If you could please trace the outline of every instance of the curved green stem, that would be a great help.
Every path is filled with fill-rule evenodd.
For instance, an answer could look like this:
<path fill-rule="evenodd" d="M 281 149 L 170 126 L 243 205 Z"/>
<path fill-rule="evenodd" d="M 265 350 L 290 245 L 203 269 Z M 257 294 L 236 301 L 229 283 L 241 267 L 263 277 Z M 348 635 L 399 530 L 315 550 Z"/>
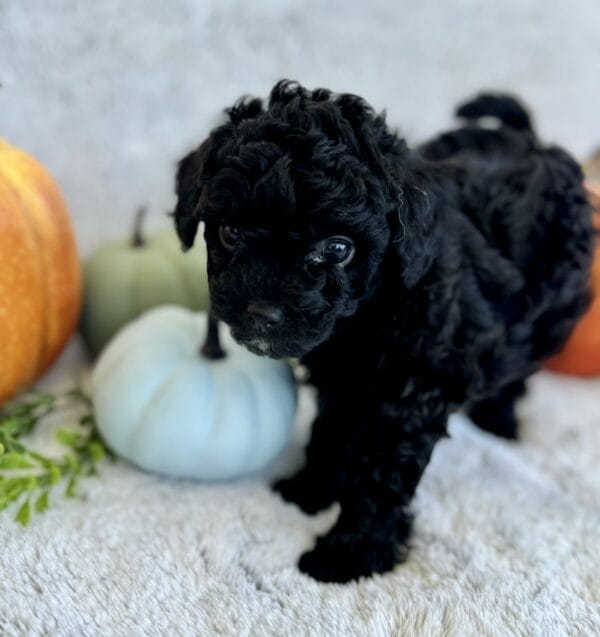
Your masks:
<path fill-rule="evenodd" d="M 142 229 L 147 210 L 143 205 L 137 211 L 135 216 L 133 232 L 132 241 L 131 243 L 133 247 L 142 247 L 146 244 L 143 234 Z"/>

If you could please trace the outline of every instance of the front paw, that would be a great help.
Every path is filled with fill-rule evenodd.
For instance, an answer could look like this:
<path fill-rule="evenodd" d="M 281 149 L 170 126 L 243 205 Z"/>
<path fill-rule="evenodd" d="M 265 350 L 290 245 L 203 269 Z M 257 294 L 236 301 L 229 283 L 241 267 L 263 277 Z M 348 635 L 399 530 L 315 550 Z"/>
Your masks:
<path fill-rule="evenodd" d="M 327 507 L 333 503 L 335 499 L 331 487 L 324 480 L 320 481 L 308 475 L 305 471 L 302 471 L 291 478 L 283 479 L 278 481 L 273 485 L 273 489 L 281 494 L 284 500 L 297 504 L 306 513 L 313 514 Z"/>
<path fill-rule="evenodd" d="M 299 561 L 299 570 L 321 582 L 344 583 L 374 574 L 386 572 L 392 570 L 397 563 L 403 560 L 406 554 L 405 547 L 387 543 L 376 542 L 368 538 L 357 538 L 353 536 L 346 537 L 329 534 L 318 539 L 316 547 L 312 550 L 303 554 Z"/>

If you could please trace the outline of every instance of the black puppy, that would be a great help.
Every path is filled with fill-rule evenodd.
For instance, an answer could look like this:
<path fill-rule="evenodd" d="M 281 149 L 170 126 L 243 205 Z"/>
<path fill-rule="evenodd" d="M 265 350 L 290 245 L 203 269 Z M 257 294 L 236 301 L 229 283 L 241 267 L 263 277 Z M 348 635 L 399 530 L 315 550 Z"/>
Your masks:
<path fill-rule="evenodd" d="M 524 380 L 560 348 L 589 303 L 588 281 L 592 249 L 591 215 L 578 165 L 562 149 L 538 143 L 526 111 L 509 96 L 482 95 L 457 110 L 466 125 L 412 151 L 360 97 L 319 89 L 312 92 L 286 80 L 275 85 L 266 107 L 259 99 L 244 100 L 227 110 L 228 119 L 195 151 L 181 161 L 177 179 L 176 227 L 184 247 L 191 247 L 200 221 L 204 221 L 209 258 L 208 271 L 214 315 L 231 326 L 234 337 L 254 352 L 275 357 L 301 357 L 319 394 L 319 408 L 303 471 L 275 485 L 284 497 L 312 513 L 338 500 L 342 511 L 336 524 L 299 562 L 300 569 L 320 580 L 341 582 L 390 569 L 406 555 L 411 522 L 410 503 L 437 441 L 446 435 L 448 415 L 463 407 L 481 427 L 507 437 L 516 437 L 514 402 L 524 391 Z M 482 126 L 485 115 L 496 118 L 496 128 Z"/>

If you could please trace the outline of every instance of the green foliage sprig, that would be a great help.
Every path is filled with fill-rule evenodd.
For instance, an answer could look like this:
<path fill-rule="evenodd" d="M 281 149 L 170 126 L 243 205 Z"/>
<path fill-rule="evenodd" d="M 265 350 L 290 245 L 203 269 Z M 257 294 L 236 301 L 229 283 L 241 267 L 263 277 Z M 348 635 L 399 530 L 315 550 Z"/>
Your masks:
<path fill-rule="evenodd" d="M 65 485 L 65 497 L 76 497 L 78 482 L 81 476 L 98 474 L 96 465 L 108 455 L 112 456 L 100 438 L 94 424 L 91 400 L 79 387 L 59 395 L 38 391 L 27 391 L 16 400 L 0 407 L 0 511 L 12 505 L 18 508 L 15 519 L 24 526 L 29 523 L 32 511 L 41 513 L 48 508 L 50 492 L 61 483 Z M 27 446 L 21 438 L 31 433 L 39 422 L 50 415 L 57 415 L 77 408 L 83 415 L 78 417 L 78 429 L 58 428 L 55 433 L 57 440 L 68 449 L 61 458 L 49 457 Z"/>

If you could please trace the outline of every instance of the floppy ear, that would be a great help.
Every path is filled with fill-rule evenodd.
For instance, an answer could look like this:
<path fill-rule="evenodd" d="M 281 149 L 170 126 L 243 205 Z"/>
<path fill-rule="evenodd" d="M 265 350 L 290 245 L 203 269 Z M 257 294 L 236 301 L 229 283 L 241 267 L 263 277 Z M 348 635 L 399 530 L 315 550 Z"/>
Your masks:
<path fill-rule="evenodd" d="M 228 122 L 214 129 L 198 149 L 189 154 L 179 162 L 176 180 L 176 193 L 179 198 L 173 215 L 175 219 L 176 231 L 182 243 L 182 247 L 186 250 L 192 247 L 201 218 L 201 201 L 205 187 L 209 180 L 211 172 L 214 172 L 214 165 L 211 171 L 208 165 L 213 154 L 213 149 L 217 149 L 229 140 L 238 125 L 245 120 L 257 118 L 263 113 L 262 101 L 255 98 L 245 97 L 239 100 L 231 107 L 225 110 Z"/>
<path fill-rule="evenodd" d="M 430 268 L 436 256 L 439 246 L 436 220 L 436 194 L 430 189 L 414 185 L 409 182 L 403 186 L 401 194 L 401 206 L 392 213 L 390 219 L 390 224 L 392 231 L 392 248 L 400 259 L 402 280 L 407 288 L 413 288 Z"/>
<path fill-rule="evenodd" d="M 184 250 L 191 248 L 194 242 L 201 216 L 199 203 L 206 180 L 204 174 L 204 165 L 208 156 L 210 147 L 210 139 L 208 139 L 196 150 L 186 156 L 179 162 L 176 179 L 176 192 L 178 199 L 176 207 L 173 214 L 177 233 L 182 243 Z"/>

